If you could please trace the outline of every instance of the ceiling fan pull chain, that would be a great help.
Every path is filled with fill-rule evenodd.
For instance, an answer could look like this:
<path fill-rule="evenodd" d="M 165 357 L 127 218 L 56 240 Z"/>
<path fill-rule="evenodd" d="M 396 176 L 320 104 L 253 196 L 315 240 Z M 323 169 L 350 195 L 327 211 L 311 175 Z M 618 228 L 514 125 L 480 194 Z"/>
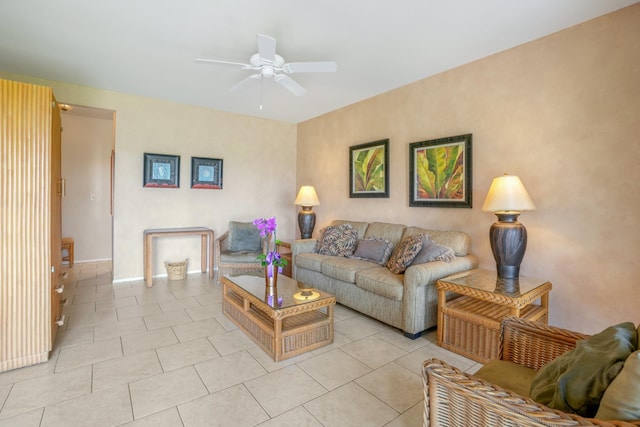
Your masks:
<path fill-rule="evenodd" d="M 260 79 L 260 103 L 259 107 L 261 111 L 263 108 L 263 78 L 261 74 Z"/>

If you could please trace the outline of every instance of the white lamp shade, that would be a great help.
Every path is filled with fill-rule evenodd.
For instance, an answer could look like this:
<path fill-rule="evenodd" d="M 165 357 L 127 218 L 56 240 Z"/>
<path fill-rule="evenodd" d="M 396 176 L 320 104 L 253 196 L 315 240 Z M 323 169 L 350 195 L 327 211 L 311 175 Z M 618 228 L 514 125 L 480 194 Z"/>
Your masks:
<path fill-rule="evenodd" d="M 505 174 L 504 176 L 494 178 L 482 207 L 482 211 L 491 212 L 498 212 L 535 210 L 535 206 L 527 192 L 519 177 Z"/>
<path fill-rule="evenodd" d="M 317 206 L 320 204 L 317 195 L 313 186 L 302 186 L 299 191 L 294 203 L 295 205 L 304 206 Z"/>

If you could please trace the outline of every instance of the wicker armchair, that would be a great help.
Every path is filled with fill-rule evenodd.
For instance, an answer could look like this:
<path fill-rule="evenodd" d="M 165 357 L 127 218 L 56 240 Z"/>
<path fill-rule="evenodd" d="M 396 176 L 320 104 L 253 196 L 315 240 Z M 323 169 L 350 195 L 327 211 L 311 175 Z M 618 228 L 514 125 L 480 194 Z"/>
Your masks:
<path fill-rule="evenodd" d="M 261 261 L 257 260 L 257 256 L 267 251 L 267 244 L 266 239 L 262 239 L 262 247 L 254 250 L 249 250 L 231 251 L 229 248 L 230 234 L 230 230 L 228 230 L 215 240 L 215 264 L 218 268 L 216 281 L 220 283 L 220 279 L 223 275 L 234 274 L 240 274 L 254 272 L 258 273 L 262 271 Z M 280 242 L 276 245 L 276 249 L 279 253 L 285 248 L 290 248 L 290 244 L 286 242 Z M 242 224 L 248 225 L 252 223 L 241 223 L 235 222 L 235 225 Z M 230 224 L 230 229 L 233 229 L 233 220 Z"/>
<path fill-rule="evenodd" d="M 606 421 L 582 417 L 551 409 L 530 399 L 465 373 L 437 359 L 426 360 L 423 366 L 424 396 L 424 426 L 442 427 L 497 426 L 639 426 L 640 422 Z M 499 357 L 503 360 L 510 361 L 536 370 L 565 352 L 575 347 L 576 341 L 589 336 L 514 317 L 508 317 L 502 321 Z"/>

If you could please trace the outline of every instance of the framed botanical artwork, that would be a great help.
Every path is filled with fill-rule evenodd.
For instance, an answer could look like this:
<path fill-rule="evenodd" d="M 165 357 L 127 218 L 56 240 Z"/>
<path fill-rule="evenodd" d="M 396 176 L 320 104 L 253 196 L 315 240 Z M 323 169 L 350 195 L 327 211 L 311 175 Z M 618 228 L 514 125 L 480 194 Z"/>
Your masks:
<path fill-rule="evenodd" d="M 410 169 L 409 184 L 410 189 L 409 200 L 409 206 L 426 207 L 449 207 L 472 208 L 471 194 L 472 178 L 472 134 L 456 136 L 413 143 L 409 144 Z"/>
<path fill-rule="evenodd" d="M 191 188 L 206 189 L 222 189 L 223 183 L 222 179 L 223 163 L 222 159 L 195 157 L 191 157 Z"/>
<path fill-rule="evenodd" d="M 179 188 L 179 182 L 180 156 L 158 154 L 144 153 L 144 162 L 143 187 L 172 188 Z"/>
<path fill-rule="evenodd" d="M 386 139 L 353 146 L 350 147 L 350 163 L 349 167 L 350 183 L 350 198 L 389 198 L 389 140 Z"/>

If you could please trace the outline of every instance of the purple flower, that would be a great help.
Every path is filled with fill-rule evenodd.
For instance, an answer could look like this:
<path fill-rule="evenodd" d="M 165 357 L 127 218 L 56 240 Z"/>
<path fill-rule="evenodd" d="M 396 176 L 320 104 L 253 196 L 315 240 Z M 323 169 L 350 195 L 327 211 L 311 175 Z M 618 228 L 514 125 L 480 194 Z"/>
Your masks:
<path fill-rule="evenodd" d="M 275 232 L 277 224 L 276 223 L 276 219 L 277 218 L 273 217 L 268 219 L 262 218 L 258 218 L 253 221 L 254 226 L 260 231 L 260 234 L 263 238 L 267 235 Z"/>

